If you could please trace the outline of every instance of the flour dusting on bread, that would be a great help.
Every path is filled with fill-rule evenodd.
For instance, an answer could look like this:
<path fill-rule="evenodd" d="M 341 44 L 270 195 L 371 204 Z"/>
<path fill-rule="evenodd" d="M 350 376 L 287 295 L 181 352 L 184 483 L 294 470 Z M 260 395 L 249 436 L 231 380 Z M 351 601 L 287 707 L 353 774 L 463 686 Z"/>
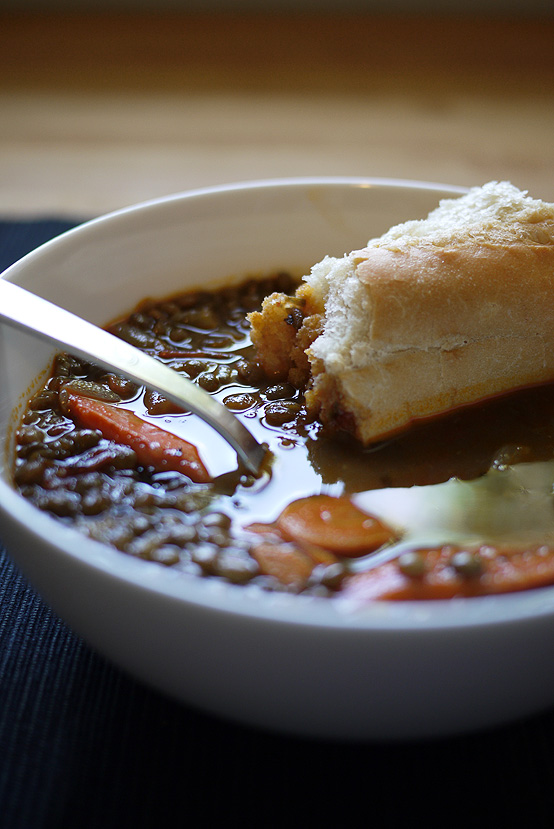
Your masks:
<path fill-rule="evenodd" d="M 400 223 L 364 247 L 340 258 L 324 257 L 304 279 L 294 298 L 273 295 L 266 300 L 261 313 L 251 315 L 252 335 L 262 365 L 268 368 L 271 353 L 279 355 L 277 376 L 307 386 L 308 405 L 327 427 L 349 430 L 366 445 L 412 423 L 516 388 L 554 380 L 554 205 L 534 199 L 507 182 L 491 182 L 458 198 L 443 200 L 427 218 Z M 275 309 L 287 304 L 291 313 L 277 315 Z"/>

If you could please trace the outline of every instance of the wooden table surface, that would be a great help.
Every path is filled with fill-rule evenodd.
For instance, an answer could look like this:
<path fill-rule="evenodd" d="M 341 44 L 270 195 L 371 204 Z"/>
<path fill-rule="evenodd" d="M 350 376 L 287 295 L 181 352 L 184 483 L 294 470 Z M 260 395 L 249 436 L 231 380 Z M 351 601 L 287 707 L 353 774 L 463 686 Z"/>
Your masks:
<path fill-rule="evenodd" d="M 242 180 L 291 176 L 354 175 L 417 179 L 464 185 L 480 184 L 491 179 L 508 179 L 538 197 L 554 200 L 554 19 L 521 19 L 306 15 L 223 15 L 131 14 L 59 15 L 0 13 L 0 216 L 27 217 L 50 215 L 90 216 L 142 200 L 187 189 Z"/>

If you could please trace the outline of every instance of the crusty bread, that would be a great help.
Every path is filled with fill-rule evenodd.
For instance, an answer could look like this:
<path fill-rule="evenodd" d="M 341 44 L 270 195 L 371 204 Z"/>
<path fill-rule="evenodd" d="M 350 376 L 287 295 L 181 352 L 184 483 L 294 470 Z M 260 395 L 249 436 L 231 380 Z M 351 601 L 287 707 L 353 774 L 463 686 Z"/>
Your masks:
<path fill-rule="evenodd" d="M 310 307 L 304 325 L 311 319 L 311 336 L 301 343 L 309 362 L 308 402 L 324 424 L 348 429 L 366 445 L 405 427 L 412 421 L 433 416 L 517 388 L 554 380 L 554 205 L 532 199 L 507 182 L 491 182 L 457 199 L 444 200 L 427 218 L 397 225 L 362 249 L 338 259 L 325 257 L 305 279 L 296 302 Z M 258 330 L 263 329 L 263 315 L 255 322 Z"/>

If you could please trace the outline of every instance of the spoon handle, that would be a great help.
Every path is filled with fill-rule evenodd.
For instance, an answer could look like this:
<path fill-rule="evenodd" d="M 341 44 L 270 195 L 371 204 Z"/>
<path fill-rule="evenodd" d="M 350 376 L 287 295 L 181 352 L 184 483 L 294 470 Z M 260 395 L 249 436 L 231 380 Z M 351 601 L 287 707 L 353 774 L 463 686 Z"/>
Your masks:
<path fill-rule="evenodd" d="M 91 323 L 5 279 L 0 278 L 0 320 L 58 346 L 77 356 L 120 374 L 133 381 L 159 392 L 175 403 L 192 412 L 212 426 L 233 448 L 247 469 L 255 474 L 259 473 L 267 450 L 232 413 L 205 391 L 169 367 L 124 341 Z"/>

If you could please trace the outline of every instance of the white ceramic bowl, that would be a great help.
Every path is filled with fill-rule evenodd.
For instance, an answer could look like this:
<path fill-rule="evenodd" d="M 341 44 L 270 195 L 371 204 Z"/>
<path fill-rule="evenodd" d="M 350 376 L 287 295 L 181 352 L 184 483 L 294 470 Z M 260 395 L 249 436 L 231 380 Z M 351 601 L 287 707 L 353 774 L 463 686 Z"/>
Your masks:
<path fill-rule="evenodd" d="M 554 703 L 554 588 L 504 596 L 430 603 L 376 603 L 361 609 L 346 608 L 330 600 L 278 594 L 259 594 L 240 587 L 180 576 L 161 566 L 137 560 L 85 538 L 42 513 L 15 493 L 10 484 L 10 455 L 15 421 L 32 384 L 49 362 L 48 350 L 26 335 L 0 326 L 0 533 L 12 557 L 54 610 L 96 649 L 135 676 L 188 704 L 243 722 L 288 732 L 332 738 L 394 739 L 453 734 L 497 724 L 544 709 Z M 84 224 L 36 250 L 9 269 L 3 276 L 99 324 L 129 309 L 145 295 L 166 295 L 202 278 L 208 285 L 226 277 L 278 268 L 305 269 L 328 253 L 340 256 L 402 220 L 424 216 L 442 197 L 462 193 L 460 188 L 410 182 L 363 179 L 313 179 L 243 184 L 181 194 L 126 209 Z"/>

